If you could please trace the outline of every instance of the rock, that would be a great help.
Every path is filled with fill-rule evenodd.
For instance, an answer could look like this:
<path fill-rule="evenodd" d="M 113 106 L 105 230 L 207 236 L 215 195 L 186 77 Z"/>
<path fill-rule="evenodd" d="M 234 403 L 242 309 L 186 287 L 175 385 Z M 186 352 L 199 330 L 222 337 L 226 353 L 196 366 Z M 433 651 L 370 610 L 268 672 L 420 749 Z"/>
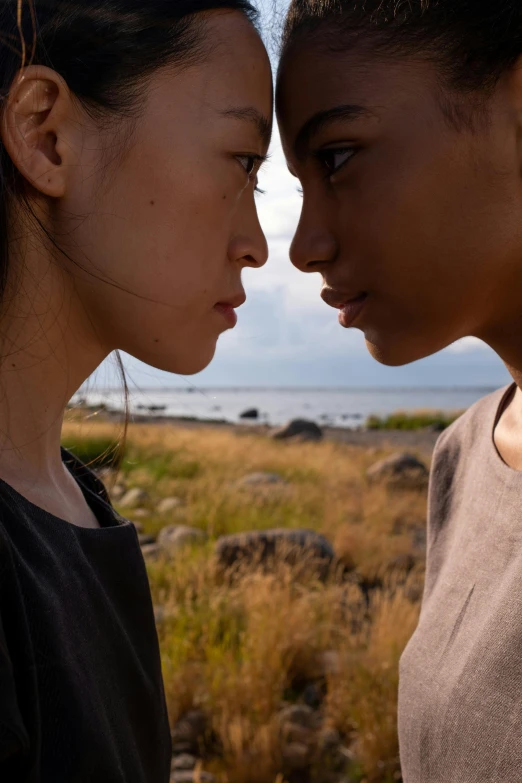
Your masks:
<path fill-rule="evenodd" d="M 159 605 L 161 606 L 155 606 L 153 607 L 155 623 L 158 626 L 171 619 L 175 618 L 177 614 L 176 608 L 172 606 L 167 607 Z"/>
<path fill-rule="evenodd" d="M 141 547 L 151 544 L 155 544 L 155 539 L 153 535 L 139 533 L 138 536 L 138 540 Z"/>
<path fill-rule="evenodd" d="M 290 725 L 288 724 L 302 727 L 306 729 L 317 730 L 321 724 L 321 717 L 312 709 L 305 705 L 294 704 L 286 706 L 281 710 L 278 717 L 281 728 Z"/>
<path fill-rule="evenodd" d="M 144 490 L 138 487 L 134 487 L 126 492 L 120 500 L 118 505 L 122 508 L 134 509 L 139 507 L 140 505 L 148 500 L 148 493 Z"/>
<path fill-rule="evenodd" d="M 279 727 L 281 742 L 281 749 L 283 765 L 286 771 L 290 773 L 299 770 L 303 770 L 310 765 L 315 755 L 318 738 L 318 732 L 321 726 L 322 718 L 318 713 L 306 705 L 294 704 L 282 709 L 279 715 Z"/>
<path fill-rule="evenodd" d="M 162 550 L 160 546 L 156 543 L 151 543 L 142 546 L 141 549 L 143 557 L 147 560 L 155 561 L 161 556 Z"/>
<path fill-rule="evenodd" d="M 429 472 L 426 466 L 418 459 L 414 455 L 406 453 L 397 453 L 383 460 L 381 460 L 370 467 L 367 473 L 367 478 L 370 483 L 382 483 L 391 488 L 404 489 L 422 489 L 427 486 L 429 477 Z"/>
<path fill-rule="evenodd" d="M 144 518 L 150 516 L 150 512 L 146 509 L 142 508 L 137 508 L 132 510 L 132 516 L 135 518 Z"/>
<path fill-rule="evenodd" d="M 304 689 L 302 695 L 302 699 L 305 705 L 309 706 L 313 709 L 317 709 L 320 707 L 324 697 L 319 686 L 315 683 L 308 683 Z"/>
<path fill-rule="evenodd" d="M 322 440 L 323 434 L 322 430 L 315 422 L 303 419 L 294 419 L 283 427 L 275 431 L 271 436 L 275 439 L 291 439 L 305 436 L 307 440 L 314 441 Z"/>
<path fill-rule="evenodd" d="M 290 439 L 292 443 L 298 443 L 317 442 L 322 439 L 317 437 L 314 433 L 310 432 L 304 432 L 291 437 Z"/>
<path fill-rule="evenodd" d="M 181 771 L 192 770 L 196 767 L 197 760 L 195 756 L 188 754 L 184 753 L 173 757 L 171 767 L 171 771 Z"/>
<path fill-rule="evenodd" d="M 278 474 L 262 472 L 256 472 L 246 475 L 238 481 L 236 485 L 240 488 L 251 487 L 262 487 L 276 485 L 287 485 L 287 482 L 280 476 Z"/>
<path fill-rule="evenodd" d="M 176 770 L 171 773 L 170 783 L 217 783 L 217 779 L 211 774 L 203 771 Z"/>
<path fill-rule="evenodd" d="M 170 525 L 161 529 L 157 538 L 157 544 L 164 553 L 172 556 L 185 547 L 198 543 L 202 543 L 207 540 L 207 534 L 201 529 L 183 525 Z"/>
<path fill-rule="evenodd" d="M 237 565 L 266 565 L 275 561 L 284 562 L 290 565 L 302 564 L 306 571 L 316 570 L 321 579 L 326 577 L 335 559 L 334 550 L 325 537 L 311 530 L 282 528 L 263 531 L 258 531 L 222 536 L 216 543 L 216 554 L 218 566 L 227 569 Z"/>
<path fill-rule="evenodd" d="M 171 733 L 173 745 L 173 755 L 187 754 L 197 756 L 199 755 L 203 746 L 208 726 L 207 718 L 200 710 L 194 709 L 184 714 L 175 725 Z"/>
<path fill-rule="evenodd" d="M 282 760 L 285 770 L 291 772 L 306 769 L 312 761 L 313 753 L 313 748 L 305 744 L 294 742 L 283 746 L 281 753 Z"/>
<path fill-rule="evenodd" d="M 256 408 L 249 408 L 241 413 L 239 418 L 242 419 L 258 419 L 259 417 L 259 410 Z"/>
<path fill-rule="evenodd" d="M 163 622 L 164 622 L 165 616 L 165 610 L 163 606 L 153 606 L 154 616 L 155 622 L 157 626 Z"/>
<path fill-rule="evenodd" d="M 182 499 L 175 497 L 166 497 L 161 500 L 157 507 L 157 512 L 161 514 L 165 514 L 171 512 L 180 508 L 184 505 Z"/>
<path fill-rule="evenodd" d="M 109 492 L 110 498 L 115 501 L 119 501 L 124 496 L 127 491 L 127 487 L 122 483 L 117 483 L 113 486 L 108 488 Z"/>

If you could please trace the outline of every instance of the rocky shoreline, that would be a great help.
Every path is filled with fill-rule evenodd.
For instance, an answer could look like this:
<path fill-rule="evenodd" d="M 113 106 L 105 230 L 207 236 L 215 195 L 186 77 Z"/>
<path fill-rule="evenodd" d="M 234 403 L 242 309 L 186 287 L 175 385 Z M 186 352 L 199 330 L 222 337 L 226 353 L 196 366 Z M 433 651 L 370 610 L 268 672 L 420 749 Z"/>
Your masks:
<path fill-rule="evenodd" d="M 375 430 L 360 426 L 352 429 L 343 427 L 321 426 L 321 432 L 325 440 L 378 451 L 385 449 L 394 449 L 406 451 L 412 450 L 421 453 L 424 458 L 430 458 L 440 433 L 430 428 L 415 430 Z M 204 419 L 148 414 L 131 414 L 130 421 L 136 425 L 151 425 L 174 426 L 181 429 L 217 429 L 242 434 L 256 434 L 262 436 L 271 437 L 281 429 L 264 423 L 254 424 L 247 420 L 237 423 L 224 420 Z M 95 415 L 97 420 L 121 424 L 126 420 L 123 412 L 100 409 Z M 83 412 L 85 410 L 77 407 L 73 410 Z M 309 422 L 314 426 L 319 426 L 314 422 Z"/>

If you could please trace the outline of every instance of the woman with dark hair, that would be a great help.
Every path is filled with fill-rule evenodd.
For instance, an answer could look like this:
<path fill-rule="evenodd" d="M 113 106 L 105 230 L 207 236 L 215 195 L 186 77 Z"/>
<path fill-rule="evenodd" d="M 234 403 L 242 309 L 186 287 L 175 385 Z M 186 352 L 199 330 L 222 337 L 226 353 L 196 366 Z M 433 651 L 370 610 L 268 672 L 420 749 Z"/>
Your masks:
<path fill-rule="evenodd" d="M 488 343 L 506 363 L 515 383 L 478 403 L 441 437 L 434 455 L 429 502 L 427 574 L 420 622 L 401 660 L 399 699 L 399 738 L 405 783 L 518 783 L 522 778 L 522 533 L 522 3 L 511 0 L 292 0 L 286 22 L 278 77 L 277 106 L 285 153 L 291 172 L 300 180 L 303 192 L 302 213 L 290 252 L 293 263 L 303 271 L 323 274 L 323 300 L 338 310 L 341 326 L 361 328 L 372 356 L 386 365 L 401 365 L 425 357 L 470 334 Z"/>
<path fill-rule="evenodd" d="M 171 748 L 156 631 L 146 573 L 134 527 L 114 513 L 99 479 L 60 447 L 61 426 L 66 402 L 110 352 L 120 348 L 157 368 L 183 374 L 197 373 L 211 361 L 219 334 L 236 324 L 235 308 L 243 303 L 242 269 L 264 265 L 268 253 L 253 201 L 257 172 L 267 152 L 271 127 L 272 93 L 270 63 L 255 27 L 255 12 L 247 0 L 2 0 L 0 7 L 0 79 L 2 94 L 0 137 L 0 391 L 0 780 L 4 783 L 161 783 L 169 779 Z"/>

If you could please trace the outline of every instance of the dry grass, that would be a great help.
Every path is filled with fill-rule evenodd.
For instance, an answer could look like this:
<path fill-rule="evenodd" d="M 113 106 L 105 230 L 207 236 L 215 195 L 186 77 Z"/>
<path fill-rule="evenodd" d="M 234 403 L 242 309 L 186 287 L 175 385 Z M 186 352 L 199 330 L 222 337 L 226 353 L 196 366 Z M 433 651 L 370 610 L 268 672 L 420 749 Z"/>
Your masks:
<path fill-rule="evenodd" d="M 230 783 L 284 783 L 284 744 L 277 718 L 283 704 L 301 701 L 305 684 L 315 683 L 325 694 L 321 709 L 323 726 L 337 729 L 347 750 L 343 768 L 350 780 L 385 783 L 400 779 L 396 730 L 397 669 L 399 657 L 417 622 L 422 575 L 422 558 L 407 578 L 400 566 L 401 558 L 413 551 L 413 534 L 425 524 L 425 493 L 413 492 L 393 493 L 365 483 L 365 470 L 383 454 L 329 442 L 317 444 L 290 444 L 216 428 L 178 428 L 168 424 L 130 426 L 128 458 L 121 467 L 127 483 L 150 491 L 149 515 L 140 520 L 149 533 L 174 520 L 161 518 L 153 511 L 159 497 L 176 495 L 187 503 L 178 521 L 205 529 L 212 540 L 172 563 L 160 561 L 148 566 L 154 602 L 165 609 L 159 632 L 169 713 L 173 722 L 194 706 L 202 709 L 209 715 L 219 751 L 204 766 Z M 323 533 L 332 543 L 340 559 L 354 570 L 355 581 L 383 585 L 366 604 L 357 585 L 333 577 L 326 584 L 299 578 L 285 566 L 271 574 L 249 573 L 239 582 L 225 583 L 215 570 L 212 552 L 214 538 L 225 533 L 273 527 L 307 527 Z M 289 485 L 260 493 L 238 488 L 237 480 L 255 470 L 279 473 Z M 67 441 L 115 435 L 112 425 L 66 423 Z M 311 741 L 310 777 L 297 779 L 319 783 L 337 779 Z M 336 666 L 324 666 L 333 659 Z"/>

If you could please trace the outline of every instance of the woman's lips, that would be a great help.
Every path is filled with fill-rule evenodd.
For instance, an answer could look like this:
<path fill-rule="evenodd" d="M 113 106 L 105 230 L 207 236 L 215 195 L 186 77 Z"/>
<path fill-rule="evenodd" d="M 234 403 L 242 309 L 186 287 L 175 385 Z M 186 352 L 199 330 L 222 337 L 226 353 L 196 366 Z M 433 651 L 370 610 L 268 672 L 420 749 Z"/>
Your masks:
<path fill-rule="evenodd" d="M 340 324 L 345 328 L 348 328 L 352 326 L 364 307 L 368 298 L 368 294 L 361 294 L 361 295 L 339 306 L 340 311 L 338 319 Z"/>
<path fill-rule="evenodd" d="M 320 295 L 327 304 L 336 309 L 340 310 L 339 317 L 339 322 L 343 327 L 348 328 L 352 325 L 361 312 L 365 305 L 368 298 L 368 294 L 364 292 L 355 296 L 351 293 L 334 288 L 328 285 L 324 285 Z"/>
<path fill-rule="evenodd" d="M 243 291 L 229 301 L 219 302 L 214 306 L 214 310 L 221 314 L 225 320 L 229 328 L 234 328 L 237 323 L 237 316 L 235 309 L 241 306 L 247 300 Z"/>

